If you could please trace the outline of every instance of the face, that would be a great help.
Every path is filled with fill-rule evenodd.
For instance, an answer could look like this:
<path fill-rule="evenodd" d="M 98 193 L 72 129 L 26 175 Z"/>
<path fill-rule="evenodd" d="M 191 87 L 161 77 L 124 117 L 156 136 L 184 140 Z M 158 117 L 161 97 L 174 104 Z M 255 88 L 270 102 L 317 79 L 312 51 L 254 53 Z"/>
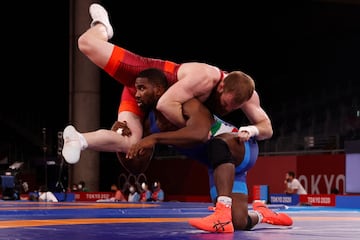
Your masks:
<path fill-rule="evenodd" d="M 220 102 L 222 107 L 226 113 L 229 113 L 235 110 L 240 108 L 242 106 L 240 105 L 235 104 L 233 98 L 234 100 L 234 94 L 230 93 L 222 93 L 220 97 Z"/>
<path fill-rule="evenodd" d="M 292 181 L 293 177 L 292 179 L 292 175 L 291 177 L 287 172 L 286 174 L 286 178 L 289 182 Z"/>
<path fill-rule="evenodd" d="M 155 106 L 158 99 L 157 92 L 157 88 L 151 84 L 150 83 L 147 78 L 144 78 L 138 77 L 135 82 L 135 86 L 136 90 L 135 97 L 138 105 L 143 111 L 147 111 L 153 109 L 154 109 Z"/>
<path fill-rule="evenodd" d="M 214 97 L 214 101 L 212 103 L 211 111 L 218 115 L 223 116 L 235 110 L 240 108 L 241 106 L 234 104 L 234 100 L 233 102 L 234 97 L 232 93 L 226 93 L 222 91 L 220 92 L 216 92 L 216 94 L 212 97 Z"/>

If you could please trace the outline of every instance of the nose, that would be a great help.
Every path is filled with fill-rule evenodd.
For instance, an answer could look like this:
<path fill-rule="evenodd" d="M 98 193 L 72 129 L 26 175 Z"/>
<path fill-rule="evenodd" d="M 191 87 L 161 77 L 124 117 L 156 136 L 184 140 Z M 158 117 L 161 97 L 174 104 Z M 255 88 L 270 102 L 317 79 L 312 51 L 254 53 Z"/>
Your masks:
<path fill-rule="evenodd" d="M 138 98 L 140 98 L 140 92 L 138 91 L 135 92 L 135 97 Z"/>

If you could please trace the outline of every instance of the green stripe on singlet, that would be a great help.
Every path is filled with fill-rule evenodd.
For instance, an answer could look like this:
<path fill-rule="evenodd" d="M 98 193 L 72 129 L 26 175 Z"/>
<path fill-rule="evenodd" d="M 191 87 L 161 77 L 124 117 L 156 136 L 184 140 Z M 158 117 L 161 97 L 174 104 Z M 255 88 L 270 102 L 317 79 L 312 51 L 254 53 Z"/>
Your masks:
<path fill-rule="evenodd" d="M 221 122 L 217 121 L 212 125 L 212 126 L 210 130 L 211 136 L 214 136 L 216 132 L 220 129 L 221 125 Z"/>

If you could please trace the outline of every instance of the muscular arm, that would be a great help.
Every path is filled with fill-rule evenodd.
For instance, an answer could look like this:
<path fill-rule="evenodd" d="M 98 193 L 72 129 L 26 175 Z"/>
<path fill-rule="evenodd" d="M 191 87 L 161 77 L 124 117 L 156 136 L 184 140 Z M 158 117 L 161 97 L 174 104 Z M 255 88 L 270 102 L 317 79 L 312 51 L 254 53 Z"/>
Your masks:
<path fill-rule="evenodd" d="M 172 145 L 184 147 L 189 147 L 199 143 L 204 142 L 208 140 L 208 136 L 213 120 L 212 114 L 208 110 L 208 109 L 201 104 L 197 99 L 191 99 L 183 105 L 183 115 L 187 118 L 186 122 L 186 126 L 175 131 L 171 131 L 152 134 L 151 136 L 155 141 L 155 143 Z"/>
<path fill-rule="evenodd" d="M 207 108 L 202 105 L 197 99 L 194 98 L 183 104 L 183 114 L 186 119 L 186 126 L 177 130 L 173 131 L 168 131 L 157 133 L 152 134 L 146 137 L 141 140 L 130 149 L 127 155 L 128 158 L 132 158 L 143 151 L 141 150 L 147 148 L 152 148 L 156 144 L 165 144 L 177 146 L 182 147 L 190 147 L 208 140 L 209 131 L 214 120 L 212 115 Z"/>
<path fill-rule="evenodd" d="M 254 91 L 254 93 L 250 100 L 245 103 L 241 108 L 244 113 L 247 117 L 252 125 L 253 125 L 258 129 L 259 133 L 256 137 L 257 140 L 263 140 L 271 138 L 273 134 L 273 131 L 271 122 L 267 114 L 261 106 L 259 97 L 256 91 Z"/>
<path fill-rule="evenodd" d="M 174 84 L 162 95 L 157 104 L 157 108 L 167 119 L 178 127 L 182 127 L 186 125 L 185 119 L 182 113 L 182 104 L 190 99 L 195 97 L 203 103 L 219 81 L 221 76 L 220 70 L 208 64 L 200 63 L 185 63 L 180 66 L 178 73 L 178 81 Z"/>

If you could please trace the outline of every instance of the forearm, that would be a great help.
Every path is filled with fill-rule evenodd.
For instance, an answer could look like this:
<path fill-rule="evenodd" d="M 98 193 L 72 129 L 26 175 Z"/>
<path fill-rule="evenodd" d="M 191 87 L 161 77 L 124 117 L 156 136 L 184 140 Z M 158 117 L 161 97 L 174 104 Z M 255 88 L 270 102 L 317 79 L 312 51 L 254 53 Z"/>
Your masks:
<path fill-rule="evenodd" d="M 257 93 L 255 91 L 254 93 L 250 100 L 246 103 L 241 108 L 249 120 L 251 124 L 250 126 L 252 126 L 256 127 L 257 131 L 252 131 L 257 134 L 256 135 L 252 135 L 251 137 L 255 136 L 257 140 L 265 140 L 271 138 L 273 134 L 272 124 L 270 119 L 266 112 L 262 109 L 260 105 L 260 101 Z"/>
<path fill-rule="evenodd" d="M 258 132 L 256 136 L 256 139 L 259 140 L 264 140 L 269 139 L 272 137 L 273 133 L 272 125 L 270 120 L 268 119 L 266 119 L 262 121 L 253 125 L 254 126 L 257 128 Z"/>
<path fill-rule="evenodd" d="M 265 119 L 265 120 L 259 122 L 255 124 L 247 126 L 245 128 L 249 132 L 252 137 L 255 136 L 257 140 L 265 140 L 271 138 L 273 134 L 273 130 L 272 127 L 271 122 L 269 119 Z M 241 130 L 244 129 L 244 127 L 243 127 L 239 129 Z"/>
<path fill-rule="evenodd" d="M 157 133 L 150 135 L 154 140 L 156 144 L 162 144 L 173 145 L 179 147 L 191 147 L 197 144 L 205 142 L 208 140 L 208 135 L 209 131 L 205 129 L 204 130 L 200 130 L 188 129 L 184 128 L 176 131 L 163 132 Z"/>

